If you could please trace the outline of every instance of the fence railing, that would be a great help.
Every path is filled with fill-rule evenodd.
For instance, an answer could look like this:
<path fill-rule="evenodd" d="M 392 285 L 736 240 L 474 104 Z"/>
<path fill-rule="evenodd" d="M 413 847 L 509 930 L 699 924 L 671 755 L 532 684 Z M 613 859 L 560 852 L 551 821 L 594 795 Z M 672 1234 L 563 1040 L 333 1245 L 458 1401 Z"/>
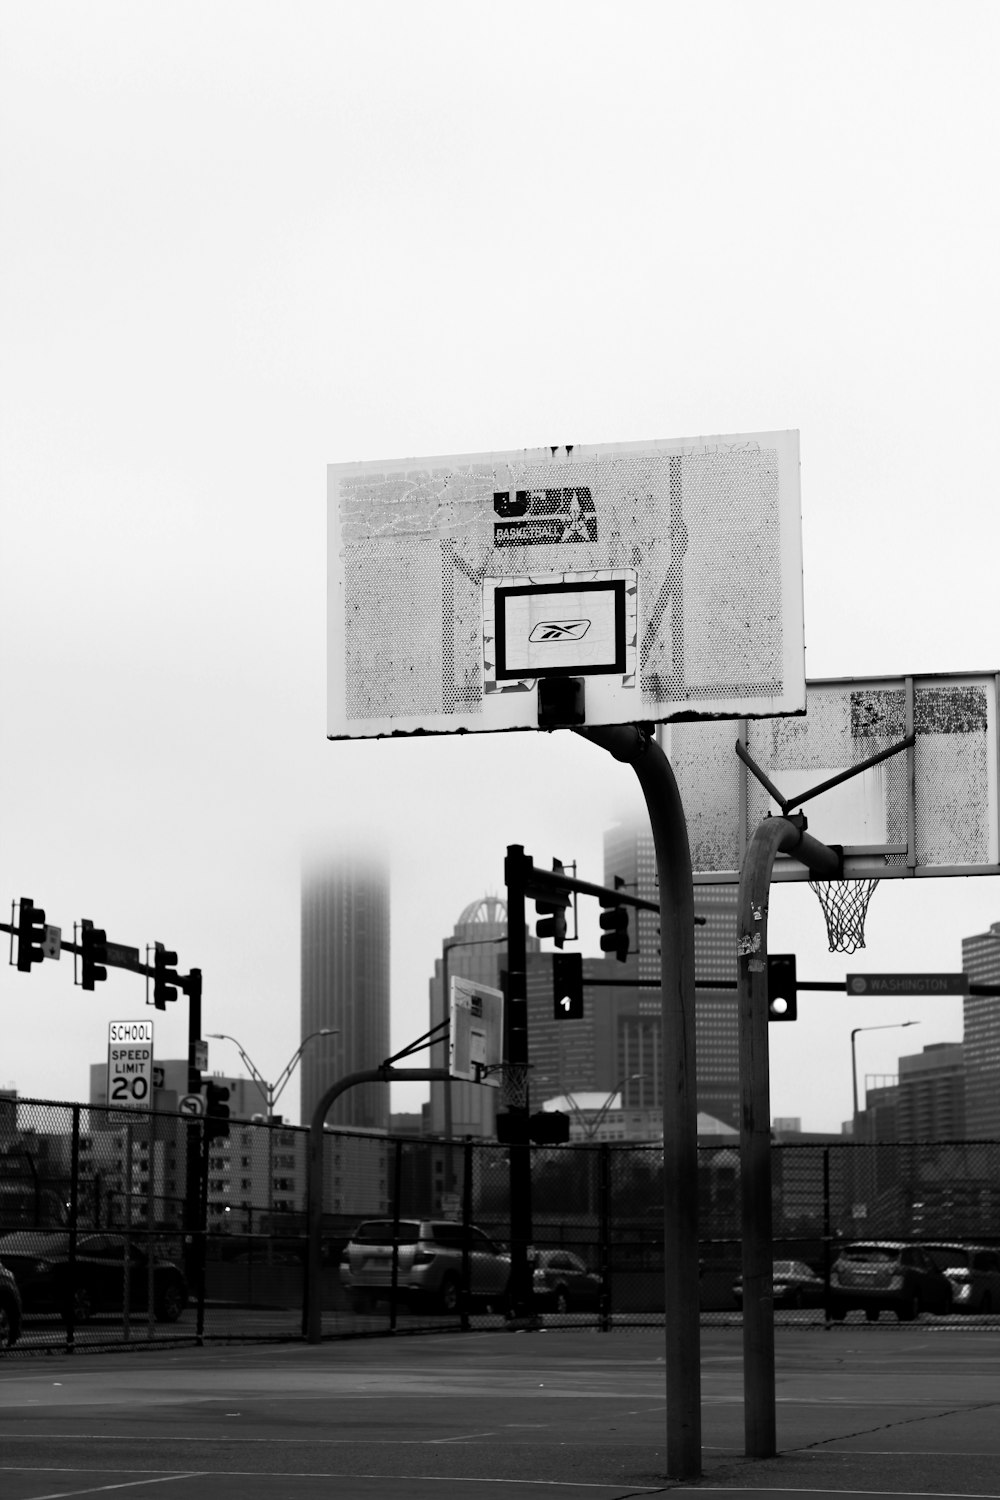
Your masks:
<path fill-rule="evenodd" d="M 116 1344 L 138 1340 L 285 1339 L 302 1335 L 306 1289 L 307 1129 L 265 1122 L 232 1121 L 227 1138 L 206 1140 L 204 1121 L 185 1116 L 49 1101 L 7 1100 L 0 1103 L 0 1260 L 14 1273 L 24 1310 L 18 1348 Z M 321 1291 L 324 1334 L 333 1336 L 406 1327 L 501 1326 L 505 1310 L 494 1264 L 510 1251 L 509 1171 L 506 1147 L 490 1141 L 446 1142 L 331 1129 L 325 1134 Z M 824 1291 L 794 1316 L 821 1319 L 829 1305 L 829 1275 L 840 1245 L 849 1240 L 1000 1242 L 1000 1141 L 777 1144 L 773 1149 L 773 1229 L 776 1258 L 803 1262 L 820 1278 Z M 544 1317 L 606 1327 L 663 1320 L 663 1221 L 671 1200 L 660 1146 L 621 1142 L 532 1149 L 532 1247 L 538 1308 Z M 698 1151 L 702 1311 L 707 1320 L 739 1317 L 740 1165 L 736 1147 L 708 1144 Z M 447 1220 L 461 1229 L 421 1252 L 438 1260 L 431 1272 L 413 1270 L 415 1223 Z M 362 1254 L 343 1258 L 360 1223 L 380 1221 Z"/>

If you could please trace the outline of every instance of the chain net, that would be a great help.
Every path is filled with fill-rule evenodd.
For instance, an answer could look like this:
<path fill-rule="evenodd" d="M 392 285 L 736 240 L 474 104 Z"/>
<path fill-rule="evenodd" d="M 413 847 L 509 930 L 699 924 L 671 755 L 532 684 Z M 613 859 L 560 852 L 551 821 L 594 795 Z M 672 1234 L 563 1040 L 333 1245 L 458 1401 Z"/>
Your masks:
<path fill-rule="evenodd" d="M 864 927 L 869 901 L 879 881 L 874 878 L 852 881 L 809 881 L 810 886 L 820 900 L 826 922 L 830 952 L 852 953 L 865 946 Z"/>
<path fill-rule="evenodd" d="M 528 1097 L 528 1078 L 531 1065 L 503 1062 L 482 1071 L 499 1075 L 500 1083 L 500 1107 L 506 1109 L 527 1107 Z"/>

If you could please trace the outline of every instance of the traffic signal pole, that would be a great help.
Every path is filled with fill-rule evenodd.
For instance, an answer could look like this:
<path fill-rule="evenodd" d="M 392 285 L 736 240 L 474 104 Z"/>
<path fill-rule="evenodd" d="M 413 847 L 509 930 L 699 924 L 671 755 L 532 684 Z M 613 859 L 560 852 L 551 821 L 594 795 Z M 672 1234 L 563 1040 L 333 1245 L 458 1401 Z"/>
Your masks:
<path fill-rule="evenodd" d="M 526 1079 L 524 1102 L 509 1105 L 512 1131 L 508 1147 L 511 1274 L 510 1279 L 511 1316 L 515 1319 L 530 1319 L 533 1315 L 533 1270 L 529 1257 L 532 1238 L 531 1162 L 528 1126 L 530 1111 L 530 1084 Z M 527 1001 L 525 901 L 527 876 L 533 862 L 526 857 L 522 845 L 508 846 L 505 862 L 505 876 L 507 896 L 507 985 L 504 1008 L 504 1061 L 516 1069 L 527 1069 L 529 1065 Z"/>

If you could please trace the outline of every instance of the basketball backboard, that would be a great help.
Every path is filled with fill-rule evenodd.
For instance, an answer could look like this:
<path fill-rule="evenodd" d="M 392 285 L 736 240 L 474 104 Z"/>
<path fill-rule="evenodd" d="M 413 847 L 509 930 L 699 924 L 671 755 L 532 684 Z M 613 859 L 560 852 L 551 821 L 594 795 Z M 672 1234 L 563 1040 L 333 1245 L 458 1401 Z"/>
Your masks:
<path fill-rule="evenodd" d="M 501 1080 L 497 1066 L 503 1058 L 503 995 L 501 991 L 452 975 L 450 982 L 449 1009 L 449 1072 L 453 1078 L 499 1087 Z"/>
<path fill-rule="evenodd" d="M 798 434 L 778 433 L 332 465 L 329 470 L 328 729 L 329 738 L 538 728 L 538 681 L 572 675 L 584 679 L 586 725 L 668 720 L 678 716 L 748 716 L 802 713 L 805 693 Z"/>
<path fill-rule="evenodd" d="M 1000 866 L 1000 819 L 998 815 L 998 673 L 809 681 L 803 718 L 670 725 L 662 731 L 662 742 L 676 776 L 686 816 L 696 881 L 737 882 L 749 838 L 765 816 L 782 810 L 735 750 L 737 738 L 785 801 L 795 803 L 807 791 L 913 736 L 914 744 L 801 805 L 811 835 L 827 844 L 844 846 L 846 876 L 861 879 L 998 873 Z M 809 880 L 805 865 L 779 854 L 773 873 L 774 880 Z"/>

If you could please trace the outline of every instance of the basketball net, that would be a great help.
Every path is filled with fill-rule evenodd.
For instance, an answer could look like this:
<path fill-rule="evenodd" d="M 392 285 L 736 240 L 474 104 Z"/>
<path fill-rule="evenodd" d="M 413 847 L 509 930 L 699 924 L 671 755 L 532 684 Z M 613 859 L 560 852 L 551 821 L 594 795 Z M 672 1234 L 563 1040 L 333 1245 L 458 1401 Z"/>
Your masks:
<path fill-rule="evenodd" d="M 500 1082 L 500 1096 L 499 1103 L 502 1108 L 526 1108 L 528 1097 L 528 1076 L 532 1065 L 503 1062 L 482 1068 L 483 1074 L 498 1074 Z"/>
<path fill-rule="evenodd" d="M 879 882 L 876 878 L 863 880 L 809 881 L 810 886 L 819 898 L 826 921 L 830 952 L 852 953 L 865 946 L 864 925 L 870 899 Z"/>

